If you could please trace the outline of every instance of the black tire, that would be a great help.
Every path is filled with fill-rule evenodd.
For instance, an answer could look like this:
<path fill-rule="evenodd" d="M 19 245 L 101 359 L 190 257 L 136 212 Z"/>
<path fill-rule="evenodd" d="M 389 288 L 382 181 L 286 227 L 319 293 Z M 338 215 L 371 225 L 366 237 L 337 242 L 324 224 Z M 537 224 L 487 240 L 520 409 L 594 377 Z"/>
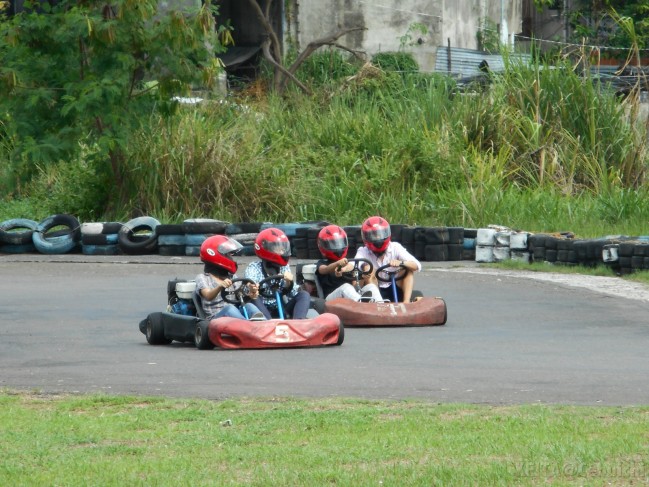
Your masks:
<path fill-rule="evenodd" d="M 164 235 L 158 235 L 158 247 L 167 246 L 184 246 L 188 245 L 185 234 L 168 234 Z"/>
<path fill-rule="evenodd" d="M 411 302 L 415 302 L 418 298 L 423 298 L 424 296 L 422 292 L 418 290 L 413 290 L 411 294 Z"/>
<path fill-rule="evenodd" d="M 164 235 L 184 235 L 183 225 L 179 224 L 161 224 L 156 227 L 156 232 L 159 236 Z"/>
<path fill-rule="evenodd" d="M 165 337 L 162 321 L 162 313 L 156 312 L 148 315 L 145 329 L 147 342 L 152 345 L 158 345 L 169 344 L 172 340 Z"/>
<path fill-rule="evenodd" d="M 441 262 L 449 260 L 448 257 L 448 244 L 426 244 L 424 250 L 424 261 L 430 261 Z"/>
<path fill-rule="evenodd" d="M 425 260 L 426 255 L 425 252 L 426 245 L 425 241 L 415 241 L 414 246 L 414 256 L 419 260 Z"/>
<path fill-rule="evenodd" d="M 117 233 L 113 234 L 81 234 L 81 245 L 114 245 L 118 244 L 118 234 Z"/>
<path fill-rule="evenodd" d="M 82 245 L 82 255 L 120 255 L 120 250 L 118 244 L 108 244 L 106 245 Z"/>
<path fill-rule="evenodd" d="M 0 243 L 19 246 L 32 244 L 33 232 L 37 229 L 38 225 L 37 221 L 22 218 L 6 220 L 0 224 Z"/>
<path fill-rule="evenodd" d="M 448 249 L 447 260 L 450 261 L 458 261 L 463 260 L 463 251 L 464 249 L 463 244 L 447 244 Z"/>
<path fill-rule="evenodd" d="M 146 216 L 142 216 L 131 220 L 122 226 L 118 234 L 118 242 L 121 249 L 125 254 L 134 255 L 138 255 L 150 253 L 154 253 L 157 248 L 157 236 L 156 229 L 160 222 L 155 218 Z M 149 234 L 143 237 L 136 233 L 143 230 L 148 230 Z"/>
<path fill-rule="evenodd" d="M 464 227 L 448 227 L 449 244 L 463 244 L 465 236 L 465 231 Z"/>
<path fill-rule="evenodd" d="M 212 235 L 217 234 L 225 234 L 227 225 L 227 223 L 219 220 L 207 219 L 187 219 L 182 224 L 182 229 L 185 234 L 208 234 Z"/>
<path fill-rule="evenodd" d="M 123 223 L 119 222 L 104 222 L 103 225 L 102 233 L 107 234 L 118 234 L 123 225 Z"/>
<path fill-rule="evenodd" d="M 406 225 L 400 224 L 391 224 L 390 226 L 391 236 L 391 240 L 394 241 L 401 243 L 403 239 L 402 233 L 405 226 Z"/>
<path fill-rule="evenodd" d="M 243 233 L 259 233 L 263 223 L 259 222 L 250 222 L 246 223 L 229 224 L 225 226 L 225 234 L 228 235 Z"/>
<path fill-rule="evenodd" d="M 339 336 L 337 342 L 336 341 L 336 346 L 339 346 L 343 344 L 345 336 L 345 331 L 343 323 L 341 322 L 339 326 Z"/>
<path fill-rule="evenodd" d="M 409 227 L 404 227 L 402 230 L 402 245 L 406 246 L 410 246 L 414 245 L 414 234 L 415 230 L 414 227 L 407 226 Z"/>
<path fill-rule="evenodd" d="M 196 325 L 195 333 L 194 338 L 194 342 L 197 349 L 202 350 L 210 350 L 214 348 L 214 344 L 210 341 L 208 333 L 208 328 L 209 322 L 205 320 L 199 320 Z"/>
<path fill-rule="evenodd" d="M 33 243 L 28 244 L 16 245 L 5 244 L 7 245 L 0 245 L 0 253 L 14 254 L 35 253 L 36 249 Z"/>
<path fill-rule="evenodd" d="M 45 254 L 62 254 L 67 253 L 77 247 L 81 236 L 80 224 L 75 216 L 64 214 L 57 214 L 49 217 L 39 223 L 37 228 L 33 233 L 32 238 L 34 245 L 39 252 Z M 68 228 L 63 233 L 59 232 L 51 232 L 52 229 L 60 226 Z"/>
<path fill-rule="evenodd" d="M 533 261 L 540 262 L 541 262 L 545 261 L 546 255 L 546 248 L 542 246 L 543 247 L 532 247 L 532 255 Z"/>
<path fill-rule="evenodd" d="M 449 232 L 447 227 L 428 227 L 425 231 L 425 240 L 428 245 L 436 245 L 447 244 L 449 241 Z"/>

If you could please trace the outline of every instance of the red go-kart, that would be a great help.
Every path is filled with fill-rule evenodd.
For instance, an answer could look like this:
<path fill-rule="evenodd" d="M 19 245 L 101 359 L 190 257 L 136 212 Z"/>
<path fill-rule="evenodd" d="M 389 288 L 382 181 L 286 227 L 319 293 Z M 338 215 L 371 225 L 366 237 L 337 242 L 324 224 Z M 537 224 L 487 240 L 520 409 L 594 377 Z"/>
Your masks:
<path fill-rule="evenodd" d="M 342 345 L 344 338 L 344 329 L 339 318 L 334 315 L 326 313 L 319 315 L 314 311 L 312 316 L 303 320 L 278 319 L 263 321 L 246 320 L 223 317 L 207 321 L 200 303 L 200 296 L 195 291 L 195 281 L 174 279 L 168 282 L 168 306 L 166 311 L 151 313 L 139 323 L 139 328 L 151 345 L 169 344 L 173 341 L 184 342 L 193 342 L 198 349 L 212 349 L 216 346 L 229 349 L 246 348 L 252 349 L 271 348 L 308 347 L 331 345 Z M 233 286 L 222 291 L 222 297 L 231 304 L 240 305 L 245 301 L 246 284 L 253 282 L 246 279 L 233 280 Z M 268 289 L 273 281 L 263 282 L 263 289 Z"/>
<path fill-rule="evenodd" d="M 208 325 L 208 334 L 211 342 L 225 349 L 250 348 L 268 348 L 309 347 L 333 345 L 342 345 L 344 338 L 344 328 L 339 317 L 330 313 L 318 314 L 314 312 L 311 317 L 304 319 L 286 319 L 282 304 L 284 295 L 291 290 L 282 285 L 283 275 L 275 275 L 262 280 L 259 284 L 260 294 L 265 297 L 275 297 L 278 303 L 279 318 L 275 319 L 259 321 L 249 321 L 226 317 L 213 319 Z M 238 304 L 242 302 L 247 284 L 254 282 L 247 279 L 238 279 L 233 281 L 233 286 L 222 292 L 223 299 L 232 304 Z"/>
<path fill-rule="evenodd" d="M 425 326 L 444 325 L 447 320 L 447 309 L 445 301 L 439 297 L 424 297 L 420 291 L 413 291 L 412 301 L 408 303 L 397 302 L 396 291 L 396 282 L 405 276 L 405 272 L 401 272 L 401 268 L 387 265 L 378 268 L 376 272 L 377 279 L 386 282 L 391 282 L 395 293 L 392 301 L 375 302 L 370 300 L 365 300 L 358 302 L 345 298 L 339 298 L 323 302 L 324 294 L 315 272 L 316 264 L 308 264 L 301 267 L 301 277 L 307 285 L 311 284 L 312 293 L 320 305 L 323 311 L 337 315 L 346 327 L 374 327 Z M 363 259 L 350 259 L 349 263 L 353 263 L 353 268 L 343 274 L 349 282 L 359 283 L 362 277 L 371 274 L 373 267 L 370 261 Z"/>

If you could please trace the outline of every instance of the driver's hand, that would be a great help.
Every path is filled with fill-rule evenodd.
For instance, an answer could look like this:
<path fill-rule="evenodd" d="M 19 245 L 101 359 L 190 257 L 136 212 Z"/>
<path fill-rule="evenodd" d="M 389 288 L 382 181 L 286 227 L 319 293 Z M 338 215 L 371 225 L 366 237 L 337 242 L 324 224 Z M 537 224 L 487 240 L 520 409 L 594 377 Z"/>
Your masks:
<path fill-rule="evenodd" d="M 227 279 L 222 280 L 220 284 L 225 289 L 229 288 L 232 285 L 232 281 L 233 280 L 225 278 Z"/>
<path fill-rule="evenodd" d="M 248 291 L 248 296 L 252 299 L 256 299 L 259 295 L 259 288 L 257 284 L 255 283 L 251 283 L 250 285 L 249 283 L 247 287 Z"/>
<path fill-rule="evenodd" d="M 402 261 L 397 259 L 394 259 L 390 261 L 389 264 L 391 267 L 401 267 L 402 263 Z"/>
<path fill-rule="evenodd" d="M 284 280 L 288 282 L 291 281 L 293 281 L 293 276 L 291 272 L 290 271 L 286 271 L 283 275 Z"/>
<path fill-rule="evenodd" d="M 348 261 L 346 258 L 343 258 L 336 262 L 337 269 L 341 270 L 347 265 Z"/>

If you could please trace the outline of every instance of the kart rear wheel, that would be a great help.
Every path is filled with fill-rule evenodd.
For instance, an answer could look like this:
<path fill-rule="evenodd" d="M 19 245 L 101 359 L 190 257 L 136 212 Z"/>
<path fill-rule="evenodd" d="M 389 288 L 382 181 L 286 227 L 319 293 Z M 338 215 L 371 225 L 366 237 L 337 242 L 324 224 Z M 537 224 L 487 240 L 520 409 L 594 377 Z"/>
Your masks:
<path fill-rule="evenodd" d="M 154 345 L 169 344 L 172 340 L 165 337 L 164 332 L 162 321 L 162 314 L 158 312 L 159 313 L 152 313 L 147 317 L 146 328 L 146 337 L 149 344 Z"/>
<path fill-rule="evenodd" d="M 210 350 L 214 348 L 214 344 L 210 341 L 208 331 L 208 327 L 209 323 L 205 320 L 201 320 L 197 322 L 195 331 L 194 340 L 196 348 L 200 350 Z"/>
<path fill-rule="evenodd" d="M 339 335 L 337 343 L 336 341 L 336 346 L 341 346 L 344 341 L 345 332 L 343 323 L 341 322 L 339 326 Z"/>

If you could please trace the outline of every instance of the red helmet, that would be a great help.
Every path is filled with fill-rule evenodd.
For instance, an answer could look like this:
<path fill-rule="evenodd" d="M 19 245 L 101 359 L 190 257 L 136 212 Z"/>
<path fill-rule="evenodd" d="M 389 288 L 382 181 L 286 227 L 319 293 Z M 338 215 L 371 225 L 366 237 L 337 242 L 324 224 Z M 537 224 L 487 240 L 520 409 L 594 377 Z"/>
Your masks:
<path fill-rule="evenodd" d="M 259 233 L 256 238 L 254 247 L 256 255 L 263 260 L 284 266 L 288 264 L 289 259 L 291 252 L 290 242 L 287 236 L 282 230 L 275 228 L 267 228 Z"/>
<path fill-rule="evenodd" d="M 387 248 L 391 240 L 391 229 L 388 221 L 379 216 L 373 216 L 366 219 L 361 228 L 363 241 L 370 250 L 378 254 L 383 253 Z"/>
<path fill-rule="evenodd" d="M 346 232 L 340 227 L 336 225 L 328 225 L 320 230 L 318 237 L 318 247 L 322 255 L 326 258 L 332 260 L 338 260 L 343 258 L 347 255 L 348 249 L 348 242 Z"/>
<path fill-rule="evenodd" d="M 230 257 L 237 254 L 242 249 L 242 245 L 238 242 L 224 235 L 214 235 L 206 239 L 202 244 L 200 248 L 200 258 L 202 262 L 216 265 L 228 271 L 233 274 L 237 271 L 238 264 Z"/>

